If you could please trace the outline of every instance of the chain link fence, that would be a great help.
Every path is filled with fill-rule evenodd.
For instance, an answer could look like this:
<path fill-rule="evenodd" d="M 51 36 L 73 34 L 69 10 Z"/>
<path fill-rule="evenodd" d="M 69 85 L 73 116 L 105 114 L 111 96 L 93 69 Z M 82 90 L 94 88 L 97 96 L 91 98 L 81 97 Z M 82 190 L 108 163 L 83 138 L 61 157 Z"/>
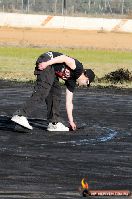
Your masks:
<path fill-rule="evenodd" d="M 0 0 L 0 12 L 11 12 L 35 14 L 50 15 L 56 15 L 77 16 L 92 16 L 103 17 L 108 16 L 112 17 L 116 14 L 116 17 L 123 17 L 132 18 L 132 0 Z"/>

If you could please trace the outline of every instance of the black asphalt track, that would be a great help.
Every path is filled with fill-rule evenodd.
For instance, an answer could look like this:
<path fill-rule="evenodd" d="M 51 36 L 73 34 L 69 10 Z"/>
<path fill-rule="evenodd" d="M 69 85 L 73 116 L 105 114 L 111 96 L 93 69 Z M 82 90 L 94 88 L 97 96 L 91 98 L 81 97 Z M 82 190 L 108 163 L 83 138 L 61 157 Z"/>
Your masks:
<path fill-rule="evenodd" d="M 33 131 L 29 131 L 15 125 L 10 119 L 14 111 L 18 109 L 31 94 L 32 90 L 32 85 L 28 85 L 20 83 L 13 83 L 4 81 L 0 81 L 0 199 L 15 198 L 33 198 L 60 199 L 83 198 L 78 190 L 82 178 L 87 177 L 89 183 L 90 189 L 127 189 L 132 191 L 132 90 L 106 89 L 92 88 L 88 89 L 76 89 L 74 100 L 74 116 L 79 128 L 76 132 L 46 132 L 46 108 L 45 104 L 38 104 L 36 110 L 29 117 L 29 121 L 34 127 Z M 65 89 L 63 89 L 63 94 L 61 106 L 62 114 L 65 123 L 67 124 L 65 109 Z M 93 198 L 132 198 L 131 196 L 98 196 Z"/>

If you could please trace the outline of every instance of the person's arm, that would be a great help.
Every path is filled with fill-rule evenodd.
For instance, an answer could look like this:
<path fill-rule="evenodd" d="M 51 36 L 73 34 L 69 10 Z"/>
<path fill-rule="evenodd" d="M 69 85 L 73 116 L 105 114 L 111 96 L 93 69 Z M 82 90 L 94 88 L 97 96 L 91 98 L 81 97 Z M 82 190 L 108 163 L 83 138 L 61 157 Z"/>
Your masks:
<path fill-rule="evenodd" d="M 71 92 L 67 89 L 66 90 L 66 109 L 68 118 L 70 125 L 74 131 L 75 129 L 76 131 L 76 124 L 74 123 L 73 114 L 73 93 Z"/>
<path fill-rule="evenodd" d="M 76 68 L 75 60 L 74 59 L 69 57 L 65 55 L 61 55 L 59 56 L 54 58 L 46 62 L 43 62 L 39 64 L 39 69 L 42 70 L 46 68 L 47 66 L 52 65 L 58 63 L 64 63 L 73 70 Z"/>

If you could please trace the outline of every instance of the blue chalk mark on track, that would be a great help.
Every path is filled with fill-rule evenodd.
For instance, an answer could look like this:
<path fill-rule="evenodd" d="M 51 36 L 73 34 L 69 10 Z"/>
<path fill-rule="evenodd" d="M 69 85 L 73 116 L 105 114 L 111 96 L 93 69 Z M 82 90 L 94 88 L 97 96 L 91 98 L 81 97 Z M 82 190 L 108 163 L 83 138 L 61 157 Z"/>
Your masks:
<path fill-rule="evenodd" d="M 102 131 L 104 132 L 100 134 L 102 135 L 97 136 L 96 134 L 96 136 L 94 135 L 95 138 L 88 138 L 76 140 L 64 141 L 56 142 L 59 144 L 69 144 L 73 146 L 85 145 L 90 144 L 95 144 L 105 142 L 110 141 L 117 137 L 118 136 L 116 135 L 120 133 L 112 129 L 104 127 L 95 127 L 96 129 L 96 131 Z"/>
<path fill-rule="evenodd" d="M 113 138 L 117 136 L 118 132 L 114 130 L 106 128 L 102 128 L 105 129 L 106 129 L 107 133 L 107 134 L 98 138 L 97 137 L 97 141 L 104 142 L 112 140 Z"/>

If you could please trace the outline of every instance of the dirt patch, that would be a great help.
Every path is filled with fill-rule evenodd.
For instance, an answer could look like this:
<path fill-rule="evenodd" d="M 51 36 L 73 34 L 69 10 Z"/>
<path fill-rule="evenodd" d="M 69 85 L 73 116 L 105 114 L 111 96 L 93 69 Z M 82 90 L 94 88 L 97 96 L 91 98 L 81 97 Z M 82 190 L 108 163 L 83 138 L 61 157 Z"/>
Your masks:
<path fill-rule="evenodd" d="M 132 34 L 128 33 L 109 32 L 99 31 L 76 30 L 60 29 L 35 29 L 27 28 L 21 29 L 17 28 L 1 27 L 0 30 L 0 43 L 6 45 L 16 45 L 35 46 L 60 47 L 62 48 L 67 47 L 74 48 L 78 47 L 83 48 L 90 48 L 109 49 L 132 50 Z"/>
<path fill-rule="evenodd" d="M 34 130 L 28 133 L 20 133 L 20 129 L 16 129 L 15 124 L 10 121 L 10 117 L 15 110 L 23 104 L 31 94 L 32 90 L 32 85 L 9 83 L 11 82 L 1 82 L 0 91 L 0 166 L 0 198 L 46 198 L 55 198 L 60 199 L 64 198 L 77 199 L 81 198 L 78 189 L 80 182 L 83 177 L 88 177 L 90 189 L 128 189 L 132 191 L 132 171 L 131 167 L 132 163 L 132 139 L 131 135 L 132 131 L 132 125 L 131 121 L 132 107 L 131 105 L 132 101 L 131 97 L 132 93 L 131 89 L 126 90 L 102 89 L 93 88 L 87 89 L 77 89 L 75 93 L 74 104 L 74 109 L 75 119 L 78 125 L 84 127 L 75 133 L 71 132 L 63 132 L 49 133 L 45 130 L 46 120 L 46 108 L 45 104 L 37 106 L 37 111 L 34 111 L 30 117 L 30 122 L 34 123 L 38 122 L 45 126 L 40 128 L 39 128 L 34 125 Z M 67 121 L 65 111 L 65 90 L 63 90 L 61 109 L 65 123 Z M 113 199 L 120 199 L 125 197 L 116 196 Z M 103 199 L 108 198 L 104 196 L 103 196 Z M 126 199 L 130 197 L 125 196 Z M 109 197 L 111 199 L 114 197 Z"/>

